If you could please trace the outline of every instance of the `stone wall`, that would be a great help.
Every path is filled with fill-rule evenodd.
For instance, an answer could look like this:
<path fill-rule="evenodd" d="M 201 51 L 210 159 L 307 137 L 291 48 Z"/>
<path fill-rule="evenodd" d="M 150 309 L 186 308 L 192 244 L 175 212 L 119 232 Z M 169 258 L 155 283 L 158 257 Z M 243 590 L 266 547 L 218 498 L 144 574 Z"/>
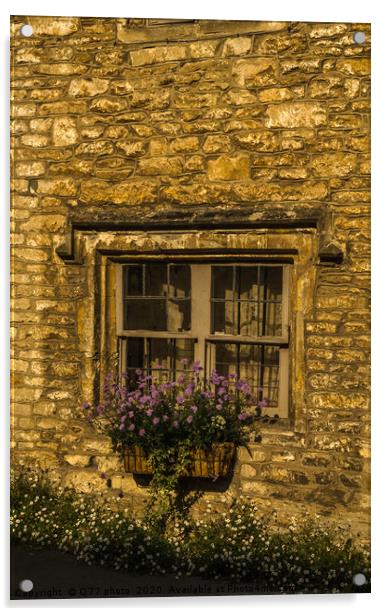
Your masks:
<path fill-rule="evenodd" d="M 144 489 L 125 473 L 106 440 L 98 438 L 84 423 L 79 408 L 88 385 L 94 384 L 103 359 L 96 345 L 96 328 L 107 330 L 96 305 L 104 291 L 96 280 L 101 264 L 101 246 L 112 251 L 137 246 L 155 247 L 151 230 L 158 231 L 161 250 L 168 249 L 168 229 L 184 229 L 190 238 L 183 247 L 223 246 L 218 231 L 247 228 L 246 234 L 263 242 L 269 230 L 279 248 L 290 228 L 295 248 L 302 244 L 303 233 L 316 240 L 317 249 L 309 255 L 309 299 L 295 334 L 299 343 L 294 387 L 301 396 L 297 418 L 291 411 L 288 421 L 257 424 L 257 440 L 251 445 L 252 457 L 245 451 L 240 452 L 233 480 L 224 495 L 247 494 L 255 497 L 264 510 L 277 509 L 284 518 L 306 506 L 322 514 L 345 518 L 367 536 L 369 516 L 369 398 L 370 126 L 370 28 L 368 24 L 341 24 L 204 21 L 164 23 L 159 20 L 27 17 L 12 17 L 12 288 L 13 379 L 12 436 L 15 457 L 24 463 L 35 460 L 61 474 L 64 484 L 95 492 L 116 490 L 136 507 L 144 503 Z M 31 23 L 35 34 L 29 38 L 20 36 L 20 25 Z M 352 37 L 356 31 L 366 32 L 366 43 L 357 45 Z M 208 485 L 208 497 L 219 501 L 221 489 Z M 198 230 L 209 229 L 206 241 L 201 245 Z"/>

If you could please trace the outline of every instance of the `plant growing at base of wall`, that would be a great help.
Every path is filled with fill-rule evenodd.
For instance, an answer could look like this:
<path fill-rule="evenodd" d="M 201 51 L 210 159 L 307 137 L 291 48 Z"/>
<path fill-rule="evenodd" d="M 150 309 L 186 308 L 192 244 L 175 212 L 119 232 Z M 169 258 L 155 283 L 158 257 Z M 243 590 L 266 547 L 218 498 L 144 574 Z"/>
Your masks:
<path fill-rule="evenodd" d="M 249 437 L 249 424 L 260 406 L 265 406 L 267 402 L 255 400 L 248 383 L 231 373 L 226 377 L 213 371 L 208 379 L 202 377 L 200 363 L 195 361 L 188 370 L 188 359 L 180 361 L 184 370 L 173 382 L 162 371 L 158 381 L 137 369 L 135 389 L 126 386 L 109 374 L 105 382 L 103 400 L 95 407 L 87 402 L 83 404 L 88 420 L 111 438 L 114 450 L 127 460 L 143 456 L 144 460 L 132 469 L 128 461 L 128 470 L 154 473 L 150 485 L 151 491 L 160 504 L 164 495 L 171 504 L 170 496 L 177 487 L 180 478 L 185 475 L 200 476 L 200 470 L 195 474 L 195 464 L 205 465 L 204 476 L 215 476 L 229 472 L 236 445 L 247 445 Z"/>

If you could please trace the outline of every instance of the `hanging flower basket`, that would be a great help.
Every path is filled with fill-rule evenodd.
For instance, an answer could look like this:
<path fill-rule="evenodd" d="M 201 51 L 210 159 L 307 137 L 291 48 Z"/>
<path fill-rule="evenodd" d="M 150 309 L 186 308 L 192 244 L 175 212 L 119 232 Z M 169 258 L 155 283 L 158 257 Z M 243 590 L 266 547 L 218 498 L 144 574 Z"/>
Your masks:
<path fill-rule="evenodd" d="M 196 449 L 192 450 L 192 462 L 187 469 L 183 476 L 198 478 L 209 478 L 216 479 L 229 475 L 232 469 L 235 455 L 235 445 L 232 443 L 215 443 L 210 450 Z M 149 465 L 144 450 L 138 446 L 132 446 L 124 450 L 124 464 L 125 472 L 136 474 L 152 475 L 153 472 Z"/>

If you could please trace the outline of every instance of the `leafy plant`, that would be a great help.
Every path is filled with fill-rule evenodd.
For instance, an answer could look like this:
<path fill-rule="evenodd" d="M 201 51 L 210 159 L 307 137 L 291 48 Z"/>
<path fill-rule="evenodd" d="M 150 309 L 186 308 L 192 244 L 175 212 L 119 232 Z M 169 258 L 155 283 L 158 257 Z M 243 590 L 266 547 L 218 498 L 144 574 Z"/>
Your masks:
<path fill-rule="evenodd" d="M 20 469 L 11 479 L 11 536 L 14 543 L 60 548 L 73 554 L 81 561 L 130 572 L 151 575 L 173 574 L 178 578 L 192 576 L 229 581 L 252 582 L 264 592 L 287 593 L 311 593 L 370 592 L 370 564 L 368 550 L 355 542 L 348 526 L 322 522 L 318 516 L 305 514 L 300 518 L 290 518 L 286 528 L 280 528 L 274 512 L 262 517 L 253 501 L 246 499 L 234 500 L 224 512 L 216 511 L 208 503 L 206 512 L 199 517 L 179 516 L 165 529 L 160 529 L 148 519 L 136 519 L 130 511 L 121 509 L 115 498 L 107 498 L 98 503 L 93 496 L 82 496 L 71 490 L 61 488 L 59 483 L 52 482 L 46 473 L 33 470 Z M 356 573 L 363 573 L 367 581 L 363 587 L 354 586 L 353 578 Z"/>
<path fill-rule="evenodd" d="M 111 438 L 114 449 L 122 455 L 126 448 L 137 446 L 142 448 L 153 471 L 153 476 L 150 486 L 155 498 L 163 499 L 172 505 L 171 495 L 178 486 L 179 479 L 192 461 L 192 452 L 196 449 L 210 450 L 214 443 L 232 443 L 242 445 L 248 442 L 249 430 L 248 425 L 258 408 L 267 405 L 264 400 L 258 401 L 254 398 L 249 384 L 235 375 L 221 376 L 214 370 L 208 379 L 202 378 L 200 363 L 195 361 L 189 370 L 187 366 L 188 360 L 183 359 L 181 373 L 175 381 L 167 380 L 167 374 L 160 373 L 160 380 L 156 381 L 152 376 L 145 376 L 141 370 L 136 370 L 137 378 L 134 388 L 128 388 L 110 374 L 105 381 L 103 399 L 96 407 L 87 402 L 82 405 L 90 422 Z"/>

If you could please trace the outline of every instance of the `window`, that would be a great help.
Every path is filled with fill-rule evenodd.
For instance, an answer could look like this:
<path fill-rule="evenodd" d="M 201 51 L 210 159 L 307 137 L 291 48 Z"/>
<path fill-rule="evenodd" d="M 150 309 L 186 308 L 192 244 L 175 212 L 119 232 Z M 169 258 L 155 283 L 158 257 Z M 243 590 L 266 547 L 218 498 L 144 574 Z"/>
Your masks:
<path fill-rule="evenodd" d="M 118 266 L 118 293 L 117 312 L 120 370 L 128 375 L 129 384 L 135 381 L 137 368 L 141 368 L 148 374 L 174 378 L 185 369 L 180 359 L 199 360 L 207 374 L 214 368 L 221 374 L 233 373 L 249 382 L 258 397 L 267 400 L 269 413 L 286 416 L 288 411 L 288 372 L 289 350 L 288 315 L 288 266 L 273 264 L 245 264 L 239 263 L 223 264 L 167 263 L 152 261 L 145 263 L 131 263 Z"/>

